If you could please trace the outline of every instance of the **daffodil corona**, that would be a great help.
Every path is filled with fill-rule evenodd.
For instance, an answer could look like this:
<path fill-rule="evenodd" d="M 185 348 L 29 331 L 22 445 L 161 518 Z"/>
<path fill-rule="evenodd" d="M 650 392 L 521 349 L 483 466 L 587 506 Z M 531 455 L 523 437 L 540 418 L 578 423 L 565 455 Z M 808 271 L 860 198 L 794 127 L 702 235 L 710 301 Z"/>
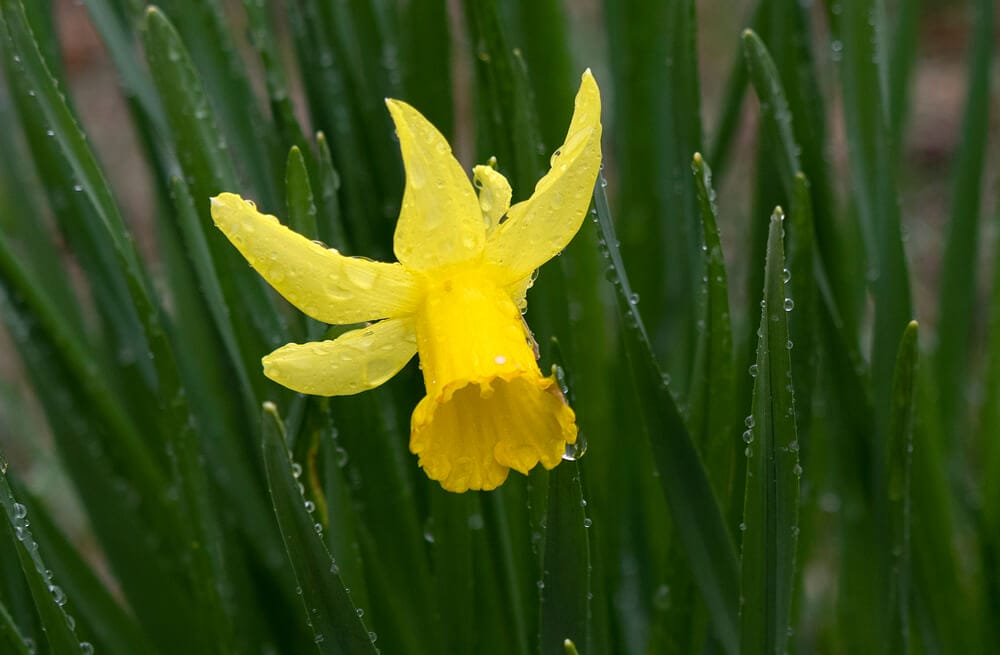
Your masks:
<path fill-rule="evenodd" d="M 235 194 L 225 193 L 212 199 L 213 220 L 248 261 L 287 300 L 314 319 L 331 324 L 371 323 L 328 341 L 287 345 L 262 358 L 265 376 L 300 393 L 331 396 L 355 394 L 386 382 L 418 352 L 427 393 L 412 414 L 410 447 L 428 476 L 448 490 L 492 489 L 502 484 L 511 468 L 525 474 L 538 463 L 552 469 L 577 437 L 575 416 L 553 378 L 541 375 L 536 359 L 533 338 L 521 315 L 534 271 L 568 245 L 582 224 L 601 160 L 600 97 L 590 70 L 584 72 L 565 142 L 552 157 L 550 170 L 537 184 L 531 198 L 511 206 L 511 188 L 505 177 L 489 166 L 476 166 L 473 172 L 479 197 L 442 135 L 417 110 L 399 100 L 386 100 L 399 137 L 407 180 L 394 239 L 395 264 L 345 256 L 292 231 Z"/>

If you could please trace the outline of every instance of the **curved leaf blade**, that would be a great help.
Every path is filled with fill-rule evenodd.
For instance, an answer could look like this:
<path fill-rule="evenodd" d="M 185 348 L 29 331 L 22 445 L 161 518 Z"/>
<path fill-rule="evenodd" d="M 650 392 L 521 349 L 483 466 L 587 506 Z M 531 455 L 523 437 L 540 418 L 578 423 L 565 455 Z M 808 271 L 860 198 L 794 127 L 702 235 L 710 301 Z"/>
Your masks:
<path fill-rule="evenodd" d="M 302 592 L 304 608 L 314 633 L 314 640 L 320 653 L 335 655 L 373 655 L 377 653 L 366 627 L 340 577 L 337 564 L 330 555 L 315 527 L 315 523 L 305 508 L 298 482 L 292 472 L 293 464 L 286 444 L 284 426 L 273 403 L 265 402 L 262 413 L 263 455 L 273 507 L 289 559 Z"/>

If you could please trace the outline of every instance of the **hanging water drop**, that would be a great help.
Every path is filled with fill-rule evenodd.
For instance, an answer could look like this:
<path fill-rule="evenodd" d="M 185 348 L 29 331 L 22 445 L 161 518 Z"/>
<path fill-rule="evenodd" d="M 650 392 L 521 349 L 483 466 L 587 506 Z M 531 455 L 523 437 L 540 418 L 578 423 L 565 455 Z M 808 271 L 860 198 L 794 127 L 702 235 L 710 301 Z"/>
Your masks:
<path fill-rule="evenodd" d="M 792 311 L 794 307 L 794 303 L 793 299 L 789 297 L 790 298 L 785 298 L 784 303 L 784 311 L 788 312 Z"/>

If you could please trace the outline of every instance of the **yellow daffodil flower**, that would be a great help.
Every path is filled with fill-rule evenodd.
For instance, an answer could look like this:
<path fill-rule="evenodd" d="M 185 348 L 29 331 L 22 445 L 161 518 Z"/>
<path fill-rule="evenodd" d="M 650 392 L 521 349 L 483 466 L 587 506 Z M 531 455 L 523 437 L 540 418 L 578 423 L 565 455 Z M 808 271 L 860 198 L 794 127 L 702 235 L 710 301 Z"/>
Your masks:
<path fill-rule="evenodd" d="M 560 462 L 567 445 L 577 441 L 575 417 L 553 377 L 543 377 L 536 361 L 533 338 L 521 316 L 534 271 L 566 247 L 584 220 L 601 160 L 600 98 L 596 83 L 589 70 L 584 73 L 566 138 L 529 199 L 511 206 L 511 187 L 504 176 L 489 166 L 476 166 L 473 174 L 479 197 L 443 136 L 413 107 L 396 99 L 386 101 L 398 134 L 407 179 L 394 239 L 395 264 L 345 256 L 292 231 L 235 194 L 225 193 L 212 199 L 213 220 L 248 261 L 286 299 L 309 316 L 329 324 L 371 323 L 328 341 L 285 345 L 263 358 L 264 375 L 301 393 L 330 396 L 354 394 L 384 384 L 418 352 L 427 393 L 412 414 L 410 448 L 427 474 L 447 490 L 492 489 L 503 483 L 511 468 L 526 474 L 539 462 L 549 470 Z"/>

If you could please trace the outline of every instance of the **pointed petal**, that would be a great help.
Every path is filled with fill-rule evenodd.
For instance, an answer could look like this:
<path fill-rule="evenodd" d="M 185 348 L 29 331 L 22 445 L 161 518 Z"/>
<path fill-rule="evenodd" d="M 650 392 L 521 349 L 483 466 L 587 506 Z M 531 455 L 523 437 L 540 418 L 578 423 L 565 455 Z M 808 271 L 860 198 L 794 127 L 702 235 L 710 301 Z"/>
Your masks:
<path fill-rule="evenodd" d="M 394 237 L 394 250 L 399 261 L 412 270 L 427 270 L 480 257 L 485 239 L 485 232 L 478 201 L 466 173 L 451 153 L 451 148 L 439 131 L 411 106 L 401 101 L 388 99 L 386 103 L 393 119 L 399 139 L 406 176 L 406 182 L 401 210 Z"/>
<path fill-rule="evenodd" d="M 418 303 L 419 295 L 415 278 L 399 264 L 390 264 L 343 256 L 335 250 L 311 241 L 284 226 L 273 216 L 261 214 L 252 203 L 235 194 L 224 193 L 212 199 L 212 215 L 216 224 L 254 268 L 284 297 L 303 312 L 316 319 L 330 324 L 346 324 L 411 314 Z"/>
<path fill-rule="evenodd" d="M 490 166 L 479 165 L 473 168 L 474 184 L 479 190 L 479 202 L 486 229 L 487 236 L 497 227 L 501 219 L 509 211 L 512 191 L 507 178 Z"/>
<path fill-rule="evenodd" d="M 416 354 L 416 338 L 413 319 L 386 319 L 363 328 L 344 333 L 335 340 L 302 344 L 287 344 L 263 358 L 264 374 L 276 382 L 301 393 L 324 396 L 351 395 L 379 386 L 397 373 Z"/>
<path fill-rule="evenodd" d="M 507 219 L 488 237 L 485 258 L 505 271 L 503 283 L 511 283 L 528 275 L 565 248 L 579 229 L 588 209 L 601 160 L 601 108 L 599 90 L 589 68 L 583 75 L 581 85 L 576 97 L 574 114 L 564 143 L 551 158 L 551 170 L 537 183 L 533 194 L 529 199 L 510 208 Z"/>

